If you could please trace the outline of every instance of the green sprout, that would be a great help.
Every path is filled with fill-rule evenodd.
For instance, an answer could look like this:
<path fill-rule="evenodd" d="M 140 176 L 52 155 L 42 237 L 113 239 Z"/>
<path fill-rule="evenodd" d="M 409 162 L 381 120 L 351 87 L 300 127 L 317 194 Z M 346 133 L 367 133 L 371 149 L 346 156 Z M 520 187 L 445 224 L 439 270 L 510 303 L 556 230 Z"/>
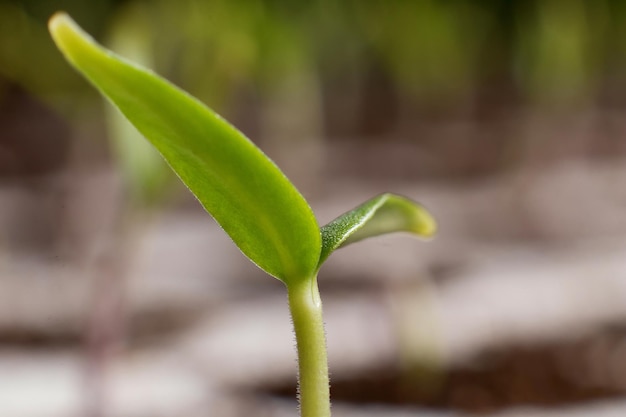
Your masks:
<path fill-rule="evenodd" d="M 377 196 L 320 228 L 308 203 L 295 187 L 269 158 L 244 135 L 200 102 L 150 71 L 129 62 L 100 46 L 65 13 L 57 13 L 50 19 L 49 28 L 55 42 L 68 61 L 117 107 L 121 112 L 160 153 L 178 176 L 245 255 L 260 268 L 285 284 L 297 342 L 300 412 L 302 417 L 330 417 L 330 397 L 326 345 L 321 303 L 317 283 L 318 270 L 333 251 L 348 244 L 370 237 L 392 232 L 405 231 L 424 238 L 430 237 L 435 233 L 436 223 L 430 214 L 420 205 L 402 196 L 387 193 Z"/>

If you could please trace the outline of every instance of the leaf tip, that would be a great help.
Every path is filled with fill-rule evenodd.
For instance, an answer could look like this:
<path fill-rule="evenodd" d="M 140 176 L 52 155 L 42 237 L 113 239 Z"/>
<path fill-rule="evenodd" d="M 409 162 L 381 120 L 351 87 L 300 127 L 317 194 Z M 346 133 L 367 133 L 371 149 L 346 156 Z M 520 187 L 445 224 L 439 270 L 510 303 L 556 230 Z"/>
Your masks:
<path fill-rule="evenodd" d="M 70 15 L 63 11 L 58 11 L 51 16 L 48 22 L 48 28 L 53 40 L 57 46 L 66 57 L 72 61 L 71 57 L 75 54 L 77 46 L 83 43 L 92 43 L 93 41 L 90 35 L 83 31 L 81 27 L 72 19 Z"/>
<path fill-rule="evenodd" d="M 71 18 L 66 12 L 62 11 L 56 11 L 50 18 L 48 22 L 48 28 L 50 32 L 53 36 L 61 31 L 63 27 L 73 24 L 73 22 Z"/>
<path fill-rule="evenodd" d="M 435 218 L 426 211 L 421 215 L 421 221 L 418 228 L 418 234 L 422 237 L 426 239 L 431 239 L 437 234 L 438 230 L 438 226 Z"/>

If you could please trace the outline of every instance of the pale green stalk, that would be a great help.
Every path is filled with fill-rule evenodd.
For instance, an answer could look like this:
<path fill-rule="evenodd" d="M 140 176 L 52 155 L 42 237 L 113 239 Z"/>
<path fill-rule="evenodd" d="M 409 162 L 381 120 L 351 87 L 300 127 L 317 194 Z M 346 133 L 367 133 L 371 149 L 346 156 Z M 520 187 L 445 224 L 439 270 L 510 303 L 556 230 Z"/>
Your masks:
<path fill-rule="evenodd" d="M 300 412 L 302 417 L 330 417 L 330 393 L 325 333 L 322 315 L 322 306 L 316 278 L 309 280 L 291 282 L 287 287 L 289 300 L 289 304 L 296 336 L 298 356 Z"/>

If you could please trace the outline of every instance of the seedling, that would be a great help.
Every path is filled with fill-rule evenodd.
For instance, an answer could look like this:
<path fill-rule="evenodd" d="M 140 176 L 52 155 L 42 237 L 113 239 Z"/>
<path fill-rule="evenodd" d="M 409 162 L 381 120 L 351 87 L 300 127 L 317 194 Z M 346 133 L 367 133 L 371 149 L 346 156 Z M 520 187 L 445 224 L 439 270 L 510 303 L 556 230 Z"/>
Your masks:
<path fill-rule="evenodd" d="M 317 284 L 318 270 L 333 251 L 348 244 L 370 237 L 392 232 L 405 231 L 421 237 L 432 237 L 436 228 L 435 221 L 422 206 L 404 197 L 388 193 L 377 196 L 320 228 L 310 207 L 304 198 L 273 162 L 245 136 L 200 102 L 150 71 L 128 62 L 99 45 L 64 13 L 57 13 L 50 19 L 49 28 L 55 42 L 68 61 L 114 104 L 160 153 L 179 177 L 245 255 L 260 268 L 285 284 L 297 342 L 300 410 L 302 417 L 330 417 L 329 379 L 322 307 Z"/>

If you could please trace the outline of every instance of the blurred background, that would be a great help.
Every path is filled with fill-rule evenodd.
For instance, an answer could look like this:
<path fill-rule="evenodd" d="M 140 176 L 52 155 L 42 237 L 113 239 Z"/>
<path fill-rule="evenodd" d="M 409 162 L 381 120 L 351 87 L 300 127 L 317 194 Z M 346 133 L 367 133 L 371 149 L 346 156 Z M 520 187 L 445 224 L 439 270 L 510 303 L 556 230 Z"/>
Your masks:
<path fill-rule="evenodd" d="M 298 2 L 283 0 L 0 0 L 0 415 L 10 417 L 295 416 L 295 353 L 283 285 L 254 268 L 130 126 L 64 61 L 47 34 L 46 21 L 56 10 L 65 10 L 88 32 L 118 53 L 151 68 L 199 98 L 237 126 L 278 163 L 308 199 L 322 225 L 381 191 L 397 192 L 423 202 L 441 223 L 438 237 L 427 244 L 399 234 L 367 241 L 336 252 L 319 274 L 325 307 L 335 416 L 623 416 L 626 410 L 626 3 L 619 0 L 315 0 Z"/>

